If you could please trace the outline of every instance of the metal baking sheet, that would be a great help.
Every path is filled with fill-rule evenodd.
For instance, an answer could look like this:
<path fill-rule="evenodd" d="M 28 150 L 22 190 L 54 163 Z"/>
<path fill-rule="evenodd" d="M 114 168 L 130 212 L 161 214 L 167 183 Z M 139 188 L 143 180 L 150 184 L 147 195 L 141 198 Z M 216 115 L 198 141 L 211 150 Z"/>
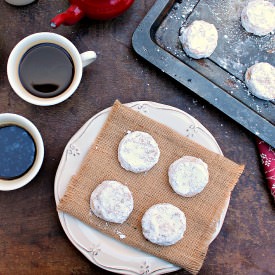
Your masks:
<path fill-rule="evenodd" d="M 240 15 L 246 1 L 232 0 L 223 0 L 219 1 L 213 0 L 187 0 L 183 1 L 157 0 L 149 12 L 142 21 L 134 33 L 132 38 L 133 48 L 138 54 L 181 83 L 195 93 L 206 100 L 263 140 L 275 147 L 275 102 L 262 100 L 250 94 L 244 82 L 244 74 L 247 68 L 257 62 L 268 62 L 275 67 L 275 39 L 274 34 L 259 37 L 248 33 L 241 27 Z M 209 58 L 197 60 L 188 57 L 183 50 L 178 37 L 180 28 L 187 25 L 193 21 L 201 19 L 215 25 L 219 34 L 218 45 L 215 51 Z"/>

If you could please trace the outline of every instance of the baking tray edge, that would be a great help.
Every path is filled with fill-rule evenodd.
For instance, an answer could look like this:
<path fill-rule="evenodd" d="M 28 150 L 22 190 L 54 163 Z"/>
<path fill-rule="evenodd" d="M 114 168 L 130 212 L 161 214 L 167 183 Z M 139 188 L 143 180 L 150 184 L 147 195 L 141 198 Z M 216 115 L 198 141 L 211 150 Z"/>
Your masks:
<path fill-rule="evenodd" d="M 168 13 L 164 12 L 160 13 L 160 11 L 169 11 L 175 1 L 169 0 L 157 0 L 141 22 L 133 34 L 132 39 L 132 44 L 136 53 L 179 82 L 196 94 L 207 101 L 214 106 L 243 126 L 251 132 L 265 141 L 272 146 L 275 147 L 275 129 L 274 125 L 250 109 L 244 104 L 228 94 L 221 88 L 190 67 L 162 48 L 154 41 L 154 34 L 162 19 Z"/>

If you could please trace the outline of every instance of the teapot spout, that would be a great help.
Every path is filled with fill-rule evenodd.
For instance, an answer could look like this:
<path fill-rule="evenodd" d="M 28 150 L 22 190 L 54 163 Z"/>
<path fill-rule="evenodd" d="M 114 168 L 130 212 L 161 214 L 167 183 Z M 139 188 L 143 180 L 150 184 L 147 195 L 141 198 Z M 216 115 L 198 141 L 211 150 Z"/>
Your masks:
<path fill-rule="evenodd" d="M 50 24 L 52 28 L 56 28 L 62 24 L 65 25 L 72 25 L 76 23 L 83 18 L 85 14 L 84 13 L 77 5 L 71 5 L 66 11 L 62 13 L 57 15 L 51 20 Z"/>

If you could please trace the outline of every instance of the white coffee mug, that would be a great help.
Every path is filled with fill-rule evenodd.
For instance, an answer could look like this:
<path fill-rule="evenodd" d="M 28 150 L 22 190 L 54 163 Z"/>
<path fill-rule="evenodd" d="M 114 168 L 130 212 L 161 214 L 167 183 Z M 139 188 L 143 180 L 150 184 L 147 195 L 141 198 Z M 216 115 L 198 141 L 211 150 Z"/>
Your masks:
<path fill-rule="evenodd" d="M 79 85 L 82 77 L 83 68 L 93 62 L 96 58 L 96 53 L 93 51 L 87 51 L 80 54 L 74 45 L 66 38 L 60 35 L 55 33 L 45 32 L 36 33 L 26 37 L 17 44 L 13 49 L 10 54 L 7 65 L 7 72 L 9 81 L 11 86 L 17 95 L 21 97 L 24 100 L 35 105 L 44 106 L 48 106 L 57 104 L 62 102 L 71 96 L 75 92 Z M 72 80 L 68 88 L 58 95 L 53 97 L 39 97 L 31 93 L 22 85 L 19 74 L 19 68 L 21 60 L 25 53 L 30 49 L 35 46 L 44 43 L 51 43 L 56 45 L 64 49 L 71 57 L 74 68 L 74 75 Z"/>

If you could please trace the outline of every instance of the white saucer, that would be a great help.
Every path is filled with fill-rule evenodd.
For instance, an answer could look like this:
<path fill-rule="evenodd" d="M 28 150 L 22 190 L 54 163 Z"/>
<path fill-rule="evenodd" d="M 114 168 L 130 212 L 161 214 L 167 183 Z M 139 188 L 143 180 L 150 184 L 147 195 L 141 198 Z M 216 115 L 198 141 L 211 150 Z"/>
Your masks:
<path fill-rule="evenodd" d="M 61 224 L 67 236 L 74 246 L 93 263 L 102 268 L 116 273 L 125 274 L 163 274 L 181 269 L 179 267 L 165 261 L 124 244 L 103 234 L 73 217 L 65 213 L 59 211 L 58 213 Z M 81 128 L 71 139 L 68 143 L 62 156 L 55 178 L 55 195 L 56 205 L 60 201 L 72 176 L 76 173 L 85 155 L 98 134 L 110 111 L 109 107 L 94 116 L 84 124 Z M 151 118 L 168 126 L 184 136 L 186 136 L 210 150 L 222 155 L 222 151 L 211 133 L 200 123 L 194 118 L 188 114 L 176 108 L 157 103 L 145 101 L 126 103 L 125 105 Z M 216 232 L 213 236 L 212 241 L 216 238 L 222 226 L 229 202 L 228 200 L 218 223 Z"/>

